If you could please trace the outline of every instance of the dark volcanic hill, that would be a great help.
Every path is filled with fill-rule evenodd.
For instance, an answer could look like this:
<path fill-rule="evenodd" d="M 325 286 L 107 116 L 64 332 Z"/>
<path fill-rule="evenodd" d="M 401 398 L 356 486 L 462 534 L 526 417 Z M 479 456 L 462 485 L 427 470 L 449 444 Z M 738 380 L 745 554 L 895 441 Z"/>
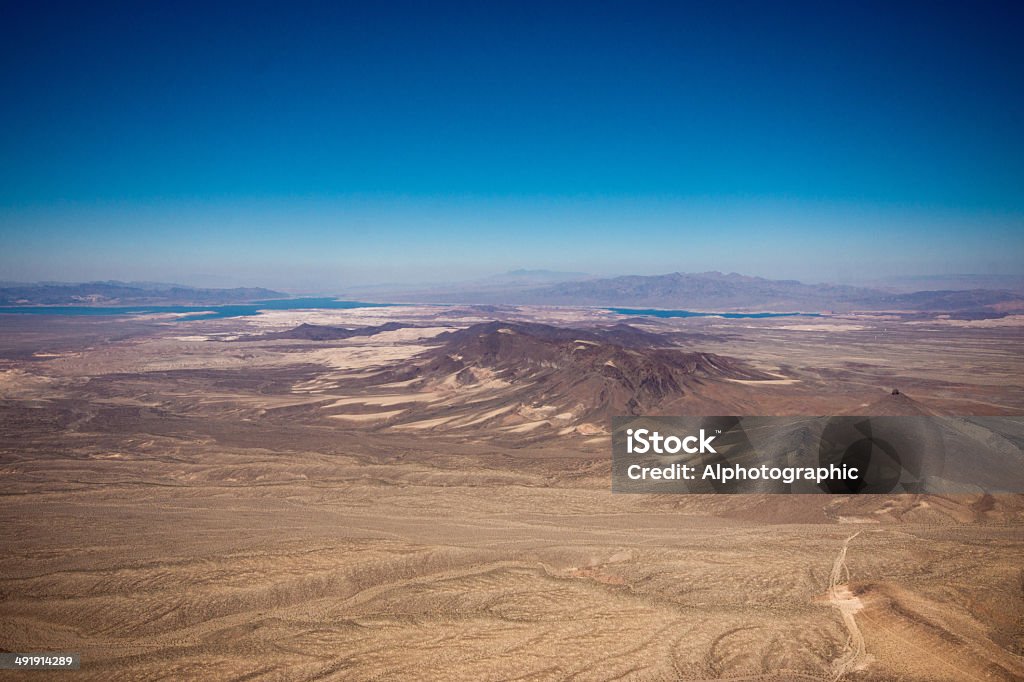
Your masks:
<path fill-rule="evenodd" d="M 278 340 L 283 339 L 321 341 L 340 340 L 357 337 L 374 335 L 378 333 L 395 330 L 412 326 L 407 324 L 392 322 L 381 325 L 355 328 L 347 328 L 330 326 L 316 325 L 305 323 L 291 329 L 280 332 L 271 332 L 240 337 L 232 341 L 249 341 Z"/>
<path fill-rule="evenodd" d="M 518 390 L 515 399 L 529 405 L 551 405 L 572 412 L 576 419 L 659 412 L 674 401 L 697 392 L 710 381 L 733 379 L 757 380 L 771 378 L 731 358 L 709 353 L 689 352 L 680 348 L 664 347 L 665 341 L 654 334 L 624 325 L 601 329 L 578 329 L 508 322 L 489 322 L 436 337 L 444 344 L 420 356 L 417 365 L 395 370 L 380 378 L 388 381 L 418 379 L 420 385 L 443 384 L 467 387 L 496 380 Z"/>
<path fill-rule="evenodd" d="M 468 328 L 439 335 L 435 339 L 451 345 L 478 338 L 482 335 L 510 329 L 530 337 L 552 341 L 571 341 L 580 340 L 597 343 L 610 343 L 631 348 L 646 348 L 669 347 L 673 345 L 670 339 L 664 335 L 648 331 L 623 323 L 607 326 L 582 328 L 560 327 L 539 323 L 494 321 L 474 325 Z"/>

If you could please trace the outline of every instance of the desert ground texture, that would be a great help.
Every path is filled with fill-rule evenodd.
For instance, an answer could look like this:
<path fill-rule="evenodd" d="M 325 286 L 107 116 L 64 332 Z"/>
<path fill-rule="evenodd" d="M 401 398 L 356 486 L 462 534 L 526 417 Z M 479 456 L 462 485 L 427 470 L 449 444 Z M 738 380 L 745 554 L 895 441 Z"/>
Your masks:
<path fill-rule="evenodd" d="M 610 492 L 610 418 L 618 414 L 871 414 L 1023 415 L 1024 316 L 983 319 L 881 313 L 762 319 L 630 318 L 591 308 L 473 306 L 397 306 L 346 310 L 273 311 L 254 317 L 189 321 L 160 316 L 110 317 L 0 315 L 0 650 L 80 652 L 79 671 L 19 673 L 30 679 L 139 680 L 1024 680 L 1024 496 L 615 495 Z"/>

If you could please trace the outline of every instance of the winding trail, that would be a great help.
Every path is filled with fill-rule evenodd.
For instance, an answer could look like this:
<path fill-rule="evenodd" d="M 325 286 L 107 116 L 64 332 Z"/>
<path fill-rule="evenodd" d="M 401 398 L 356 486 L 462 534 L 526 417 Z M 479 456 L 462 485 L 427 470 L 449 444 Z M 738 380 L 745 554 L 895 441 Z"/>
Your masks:
<path fill-rule="evenodd" d="M 852 593 L 847 585 L 849 573 L 846 563 L 846 556 L 850 542 L 861 533 L 859 531 L 846 539 L 834 562 L 830 577 L 828 598 L 833 608 L 837 609 L 849 634 L 846 652 L 832 663 L 832 681 L 837 681 L 849 672 L 859 669 L 867 660 L 864 637 L 854 618 L 854 614 L 863 608 L 862 602 Z"/>

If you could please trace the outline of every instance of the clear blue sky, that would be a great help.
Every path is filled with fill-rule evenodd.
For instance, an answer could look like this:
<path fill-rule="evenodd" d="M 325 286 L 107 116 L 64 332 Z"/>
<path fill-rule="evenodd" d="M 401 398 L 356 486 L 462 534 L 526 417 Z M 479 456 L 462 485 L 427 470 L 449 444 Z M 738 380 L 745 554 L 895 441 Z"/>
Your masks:
<path fill-rule="evenodd" d="M 521 267 L 623 274 L 716 269 L 807 280 L 854 280 L 898 273 L 1021 273 L 1024 258 L 1024 3 L 490 3 L 39 3 L 0 1 L 0 280 L 132 279 L 324 289 L 366 282 L 460 279 Z"/>

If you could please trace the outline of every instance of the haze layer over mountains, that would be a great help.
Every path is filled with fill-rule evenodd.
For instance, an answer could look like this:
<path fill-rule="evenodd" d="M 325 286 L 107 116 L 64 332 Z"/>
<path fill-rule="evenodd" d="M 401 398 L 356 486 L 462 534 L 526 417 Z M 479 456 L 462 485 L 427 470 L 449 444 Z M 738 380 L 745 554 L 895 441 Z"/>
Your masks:
<path fill-rule="evenodd" d="M 1003 314 L 1024 310 L 1024 281 L 1011 277 L 959 276 L 902 279 L 894 286 L 865 287 L 840 284 L 809 284 L 793 280 L 775 280 L 721 272 L 679 273 L 649 276 L 633 275 L 605 278 L 589 278 L 582 273 L 535 270 L 519 270 L 478 281 L 448 284 L 357 287 L 317 293 L 378 302 L 455 303 L 573 306 L 632 306 L 703 311 L 813 311 L 906 311 Z M 0 305 L 107 305 L 176 303 L 215 304 L 286 298 L 286 293 L 264 288 L 206 289 L 179 285 L 108 281 L 76 284 L 60 283 L 17 284 L 7 283 L 0 287 Z"/>
<path fill-rule="evenodd" d="M 1004 311 L 1024 309 L 1024 294 L 1010 289 L 941 289 L 898 293 L 884 289 L 832 284 L 807 284 L 794 280 L 776 280 L 717 272 L 691 273 L 676 273 L 648 276 L 633 275 L 608 278 L 561 281 L 532 286 L 511 286 L 487 285 L 468 287 L 454 286 L 412 291 L 395 290 L 391 295 L 401 300 L 446 303 L 505 303 L 531 305 L 640 306 L 715 311 L 740 310 L 775 311 L 823 311 L 886 310 L 947 311 L 983 310 Z"/>

